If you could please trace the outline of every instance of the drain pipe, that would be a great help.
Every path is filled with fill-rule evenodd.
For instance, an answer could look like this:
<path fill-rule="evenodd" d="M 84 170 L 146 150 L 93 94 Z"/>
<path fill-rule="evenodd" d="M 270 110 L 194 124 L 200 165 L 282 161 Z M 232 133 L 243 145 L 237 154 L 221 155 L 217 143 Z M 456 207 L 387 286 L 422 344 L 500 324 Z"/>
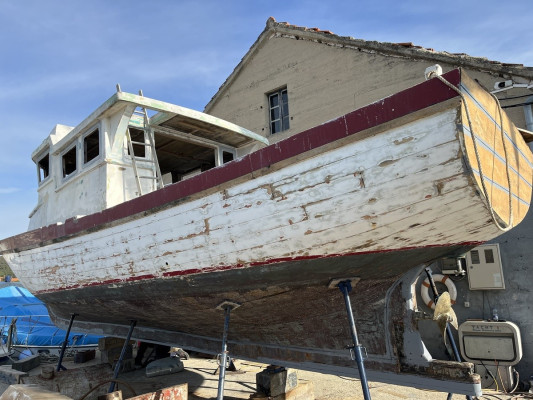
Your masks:
<path fill-rule="evenodd" d="M 525 103 L 526 103 L 523 107 L 524 114 L 526 125 L 526 129 L 531 132 L 533 132 L 533 105 L 531 104 L 533 101 L 533 96 L 531 96 L 526 99 Z M 533 152 L 533 142 L 528 143 L 529 147 Z"/>
<path fill-rule="evenodd" d="M 533 108 L 531 103 L 533 102 L 533 96 L 531 96 L 526 99 L 524 106 L 523 104 L 523 107 L 526 125 L 526 129 L 530 131 L 533 131 Z"/>

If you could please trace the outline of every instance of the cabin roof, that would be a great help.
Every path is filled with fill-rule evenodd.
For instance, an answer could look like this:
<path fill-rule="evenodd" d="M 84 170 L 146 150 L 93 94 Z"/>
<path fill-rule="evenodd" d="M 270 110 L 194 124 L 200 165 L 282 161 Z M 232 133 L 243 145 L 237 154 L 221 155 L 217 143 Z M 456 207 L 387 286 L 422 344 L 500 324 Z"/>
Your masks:
<path fill-rule="evenodd" d="M 254 141 L 258 141 L 267 145 L 269 144 L 268 140 L 262 136 L 225 120 L 194 110 L 169 103 L 125 92 L 116 92 L 106 101 L 74 128 L 61 125 L 56 125 L 49 136 L 32 154 L 33 159 L 38 156 L 49 143 L 57 147 L 56 151 L 72 142 L 82 132 L 93 125 L 106 114 L 111 113 L 129 104 L 146 108 L 158 112 L 150 120 L 150 126 L 157 127 L 170 128 L 179 132 L 228 145 L 234 147 L 239 147 Z"/>
<path fill-rule="evenodd" d="M 425 48 L 409 42 L 395 43 L 372 41 L 337 35 L 328 30 L 293 25 L 286 22 L 278 22 L 271 16 L 266 23 L 266 27 L 238 64 L 206 106 L 207 113 L 223 94 L 254 54 L 259 51 L 263 43 L 271 37 L 276 36 L 292 39 L 313 41 L 324 45 L 392 56 L 416 59 L 422 59 L 450 64 L 454 66 L 489 72 L 504 76 L 520 77 L 529 80 L 533 79 L 533 67 L 526 67 L 521 64 L 512 64 L 489 60 L 483 57 L 473 57 L 463 53 L 451 53 L 444 51 L 436 51 L 431 48 Z"/>

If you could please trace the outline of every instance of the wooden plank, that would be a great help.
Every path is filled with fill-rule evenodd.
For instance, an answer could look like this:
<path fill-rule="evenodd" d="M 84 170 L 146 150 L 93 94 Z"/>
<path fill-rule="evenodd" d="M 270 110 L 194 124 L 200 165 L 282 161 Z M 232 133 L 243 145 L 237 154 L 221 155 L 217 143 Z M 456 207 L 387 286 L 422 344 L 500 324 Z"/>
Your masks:
<path fill-rule="evenodd" d="M 510 221 L 509 197 L 512 197 L 513 226 L 517 224 L 525 217 L 531 198 L 531 193 L 533 157 L 529 149 L 514 125 L 503 110 L 499 110 L 498 105 L 492 96 L 466 75 L 462 74 L 462 88 L 466 98 L 466 106 L 462 104 L 462 120 L 465 150 L 467 159 L 474 171 L 474 178 L 484 196 L 482 188 L 482 178 L 479 172 L 480 168 L 477 158 L 479 157 L 485 185 L 487 190 L 488 201 L 497 216 L 506 226 Z M 468 116 L 470 118 L 473 132 L 469 132 Z M 472 133 L 475 137 L 478 156 L 476 154 Z M 501 130 L 502 125 L 504 132 L 503 138 Z"/>
<path fill-rule="evenodd" d="M 188 385 L 189 384 L 185 383 L 161 389 L 154 392 L 144 394 L 133 397 L 129 397 L 127 400 L 188 400 Z"/>

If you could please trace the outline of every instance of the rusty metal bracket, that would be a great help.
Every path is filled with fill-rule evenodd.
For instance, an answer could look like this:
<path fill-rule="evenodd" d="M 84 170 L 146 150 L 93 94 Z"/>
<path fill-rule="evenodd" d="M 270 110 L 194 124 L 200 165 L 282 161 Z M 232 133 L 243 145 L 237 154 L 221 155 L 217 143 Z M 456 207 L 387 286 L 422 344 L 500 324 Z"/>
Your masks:
<path fill-rule="evenodd" d="M 346 277 L 344 278 L 335 278 L 330 280 L 328 284 L 328 289 L 339 289 L 339 284 L 342 282 L 349 282 L 352 288 L 362 279 L 358 277 Z"/>

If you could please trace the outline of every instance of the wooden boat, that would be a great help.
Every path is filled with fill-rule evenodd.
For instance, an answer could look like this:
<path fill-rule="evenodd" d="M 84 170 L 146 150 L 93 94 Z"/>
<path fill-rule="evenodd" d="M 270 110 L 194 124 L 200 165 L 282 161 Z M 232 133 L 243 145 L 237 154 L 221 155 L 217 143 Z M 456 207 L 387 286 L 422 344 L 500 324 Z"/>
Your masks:
<path fill-rule="evenodd" d="M 227 300 L 241 304 L 231 315 L 228 347 L 233 357 L 356 377 L 357 371 L 346 348 L 350 335 L 341 292 L 327 287 L 333 279 L 352 277 L 360 279 L 350 296 L 361 341 L 368 353 L 366 361 L 368 379 L 463 393 L 480 393 L 479 379 L 469 364 L 432 360 L 419 337 L 415 315 L 414 283 L 422 266 L 438 258 L 462 253 L 520 222 L 528 210 L 531 195 L 532 155 L 516 129 L 491 96 L 459 69 L 438 77 L 272 145 L 259 135 L 212 117 L 144 97 L 118 92 L 74 129 L 58 128 L 33 154 L 41 177 L 39 205 L 33 212 L 29 232 L 0 241 L 0 251 L 20 280 L 47 305 L 56 324 L 65 327 L 72 312 L 79 314 L 74 323 L 76 330 L 125 337 L 131 320 L 138 321 L 133 337 L 213 353 L 220 351 L 224 315 L 216 306 Z M 162 186 L 160 178 L 170 174 L 174 183 Z M 150 134 L 136 142 L 139 127 Z M 94 132 L 99 132 L 97 151 L 94 147 Z M 149 119 L 146 109 L 158 112 Z M 140 106 L 142 119 L 133 111 Z"/>

